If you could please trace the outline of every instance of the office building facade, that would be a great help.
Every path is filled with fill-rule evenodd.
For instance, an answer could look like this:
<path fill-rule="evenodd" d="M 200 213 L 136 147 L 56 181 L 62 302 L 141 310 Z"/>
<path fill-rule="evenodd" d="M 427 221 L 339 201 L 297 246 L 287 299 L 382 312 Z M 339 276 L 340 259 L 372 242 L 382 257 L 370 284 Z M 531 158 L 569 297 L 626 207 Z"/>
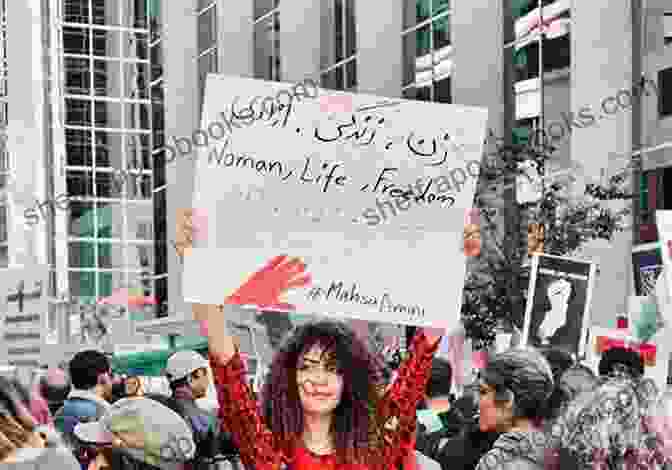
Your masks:
<path fill-rule="evenodd" d="M 383 10 L 376 3 L 352 0 L 258 1 L 195 0 L 190 2 L 163 3 L 165 103 L 165 136 L 188 136 L 199 124 L 204 73 L 212 72 L 288 82 L 312 78 L 328 88 L 439 102 L 488 107 L 490 114 L 489 126 L 493 134 L 500 137 L 506 128 L 512 128 L 516 139 L 524 138 L 539 125 L 543 99 L 544 124 L 562 119 L 563 113 L 577 112 L 582 106 L 600 107 L 600 99 L 617 94 L 645 76 L 656 82 L 658 89 L 630 107 L 590 128 L 566 130 L 567 137 L 557 144 L 552 170 L 580 164 L 587 175 L 609 174 L 626 167 L 634 150 L 654 147 L 643 154 L 642 194 L 657 194 L 637 199 L 642 209 L 635 214 L 632 233 L 619 234 L 611 243 L 590 242 L 580 254 L 601 263 L 601 273 L 593 298 L 593 322 L 608 325 L 616 313 L 626 312 L 628 297 L 634 293 L 631 257 L 633 246 L 656 239 L 651 210 L 668 208 L 671 190 L 664 189 L 672 154 L 665 144 L 671 141 L 668 103 L 672 87 L 668 84 L 672 47 L 671 15 L 663 1 L 574 2 L 569 0 L 543 0 L 543 97 L 539 87 L 538 12 L 536 0 L 468 0 L 389 0 Z M 177 158 L 166 166 L 166 234 L 157 234 L 157 240 L 173 237 L 176 209 L 190 205 L 193 188 L 193 160 Z M 170 248 L 167 253 L 169 316 L 190 319 L 189 307 L 181 300 L 181 264 Z"/>

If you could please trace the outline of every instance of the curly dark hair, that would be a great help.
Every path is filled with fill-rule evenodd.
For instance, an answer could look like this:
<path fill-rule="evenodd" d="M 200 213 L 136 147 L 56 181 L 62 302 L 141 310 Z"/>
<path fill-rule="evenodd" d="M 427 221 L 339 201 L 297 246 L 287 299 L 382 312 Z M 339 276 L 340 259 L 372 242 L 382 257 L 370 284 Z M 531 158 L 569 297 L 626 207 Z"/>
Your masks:
<path fill-rule="evenodd" d="M 297 442 L 303 433 L 304 423 L 297 382 L 297 367 L 300 356 L 317 344 L 323 349 L 323 354 L 332 355 L 343 378 L 343 390 L 340 402 L 333 414 L 332 429 L 338 462 L 344 463 L 361 462 L 371 455 L 371 451 L 378 447 L 381 431 L 373 412 L 382 394 L 381 388 L 385 385 L 382 361 L 368 349 L 367 345 L 344 323 L 323 320 L 299 326 L 291 333 L 274 356 L 262 392 L 263 401 L 269 404 L 263 410 L 272 433 Z"/>

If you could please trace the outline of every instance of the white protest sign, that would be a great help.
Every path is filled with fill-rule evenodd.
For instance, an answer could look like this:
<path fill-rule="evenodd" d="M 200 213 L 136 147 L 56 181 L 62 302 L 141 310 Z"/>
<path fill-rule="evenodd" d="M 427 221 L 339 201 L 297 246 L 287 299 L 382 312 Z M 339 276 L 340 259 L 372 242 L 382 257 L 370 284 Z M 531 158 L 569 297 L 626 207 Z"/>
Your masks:
<path fill-rule="evenodd" d="M 0 270 L 0 362 L 18 366 L 35 367 L 40 365 L 41 354 L 46 342 L 46 338 L 48 303 L 48 266 L 32 265 L 30 266 L 4 269 Z"/>
<path fill-rule="evenodd" d="M 660 242 L 661 256 L 663 261 L 664 269 L 663 276 L 666 276 L 667 286 L 667 296 L 668 298 L 672 296 L 672 210 L 656 210 L 656 218 L 658 231 Z"/>
<path fill-rule="evenodd" d="M 283 290 L 282 302 L 291 304 L 295 314 L 315 314 L 421 326 L 452 327 L 459 322 L 466 257 L 462 253 L 465 210 L 472 207 L 488 118 L 486 109 L 318 90 L 323 98 L 344 97 L 352 100 L 353 111 L 324 112 L 317 98 L 290 99 L 288 84 L 236 77 L 208 75 L 202 128 L 214 131 L 208 145 L 201 147 L 196 164 L 193 206 L 207 216 L 205 236 L 185 259 L 183 287 L 186 302 L 220 303 L 272 259 L 280 254 L 301 259 L 312 280 L 308 286 Z M 248 108 L 231 110 L 232 103 L 250 103 Z"/>

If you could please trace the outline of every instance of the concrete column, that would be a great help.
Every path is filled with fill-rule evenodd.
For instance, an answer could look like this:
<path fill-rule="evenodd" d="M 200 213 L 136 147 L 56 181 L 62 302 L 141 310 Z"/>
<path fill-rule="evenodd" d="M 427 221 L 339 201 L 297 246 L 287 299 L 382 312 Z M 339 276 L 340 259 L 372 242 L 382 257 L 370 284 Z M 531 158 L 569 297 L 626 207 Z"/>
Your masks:
<path fill-rule="evenodd" d="M 280 53 L 281 57 L 282 81 L 291 82 L 301 82 L 308 77 L 318 82 L 319 77 L 321 52 L 320 44 L 321 30 L 321 14 L 323 1 L 319 0 L 300 0 L 286 1 L 280 2 Z"/>
<path fill-rule="evenodd" d="M 454 55 L 455 65 L 452 77 L 453 100 L 455 104 L 487 107 L 489 112 L 489 128 L 499 137 L 503 135 L 503 126 L 505 117 L 503 84 L 504 76 L 503 48 L 504 42 L 503 17 L 503 0 L 471 0 L 455 2 L 450 20 L 450 26 L 453 35 L 452 40 L 455 50 Z"/>
<path fill-rule="evenodd" d="M 571 158 L 581 164 L 586 178 L 599 177 L 602 169 L 606 169 L 611 160 L 628 153 L 631 149 L 632 128 L 631 123 L 632 115 L 630 109 L 621 109 L 608 116 L 601 108 L 602 100 L 608 97 L 616 97 L 620 90 L 632 90 L 633 81 L 632 72 L 632 20 L 629 0 L 613 0 L 608 3 L 573 0 L 572 4 L 571 97 L 571 109 L 578 110 L 584 106 L 589 106 L 596 117 L 596 124 L 583 129 L 573 128 L 571 139 Z M 627 311 L 627 300 L 632 284 L 631 249 L 632 234 L 628 233 L 618 234 L 613 242 L 595 242 L 587 244 L 581 256 L 599 262 L 601 273 L 597 279 L 591 307 L 593 324 L 608 326 L 616 314 Z M 612 103 L 607 106 L 607 112 L 614 112 Z"/>
<path fill-rule="evenodd" d="M 396 98 L 401 96 L 401 91 L 403 76 L 402 38 L 401 33 L 403 29 L 403 0 L 387 0 L 383 8 L 379 2 L 357 0 L 355 4 L 356 32 L 358 92 Z"/>
<path fill-rule="evenodd" d="M 253 35 L 254 5 L 253 0 L 239 0 L 233 1 L 217 0 L 217 32 L 218 42 L 219 70 L 221 74 L 248 77 L 254 77 L 254 46 Z"/>
<path fill-rule="evenodd" d="M 8 238 L 10 249 L 9 265 L 20 265 L 35 262 L 46 262 L 45 238 L 46 234 L 46 221 L 42 216 L 38 223 L 31 227 L 25 224 L 24 211 L 35 207 L 36 199 L 42 202 L 45 197 L 44 142 L 42 114 L 43 95 L 42 90 L 44 85 L 42 68 L 41 19 L 40 1 L 35 0 L 17 2 L 7 2 L 7 48 L 9 101 L 8 106 L 8 150 L 10 154 L 10 167 L 13 181 L 9 191 L 10 196 Z"/>
<path fill-rule="evenodd" d="M 165 132 L 167 145 L 174 145 L 173 138 L 187 137 L 191 139 L 192 132 L 200 126 L 200 118 L 197 114 L 198 110 L 197 33 L 196 0 L 186 0 L 178 2 L 164 2 L 162 6 L 165 31 L 163 40 L 165 95 Z M 167 216 L 167 240 L 175 240 L 176 212 L 179 208 L 191 207 L 194 171 L 194 159 L 178 156 L 166 166 L 167 189 L 166 194 Z M 182 287 L 182 266 L 170 244 L 168 254 L 168 292 L 169 312 L 181 316 L 186 314 L 186 318 L 191 318 L 190 307 L 183 302 Z"/>

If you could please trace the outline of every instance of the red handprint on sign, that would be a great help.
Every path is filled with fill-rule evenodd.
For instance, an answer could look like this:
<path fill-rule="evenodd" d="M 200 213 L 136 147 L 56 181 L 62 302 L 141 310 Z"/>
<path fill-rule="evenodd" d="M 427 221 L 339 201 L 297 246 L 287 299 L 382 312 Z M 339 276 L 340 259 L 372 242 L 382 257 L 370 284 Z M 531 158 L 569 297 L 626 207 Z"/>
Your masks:
<path fill-rule="evenodd" d="M 307 265 L 297 258 L 290 259 L 285 255 L 281 255 L 274 258 L 263 267 L 251 276 L 231 295 L 226 299 L 226 303 L 240 305 L 255 305 L 262 309 L 281 310 L 294 310 L 296 306 L 283 302 L 282 297 L 290 290 L 311 284 L 311 276 L 305 273 Z"/>

